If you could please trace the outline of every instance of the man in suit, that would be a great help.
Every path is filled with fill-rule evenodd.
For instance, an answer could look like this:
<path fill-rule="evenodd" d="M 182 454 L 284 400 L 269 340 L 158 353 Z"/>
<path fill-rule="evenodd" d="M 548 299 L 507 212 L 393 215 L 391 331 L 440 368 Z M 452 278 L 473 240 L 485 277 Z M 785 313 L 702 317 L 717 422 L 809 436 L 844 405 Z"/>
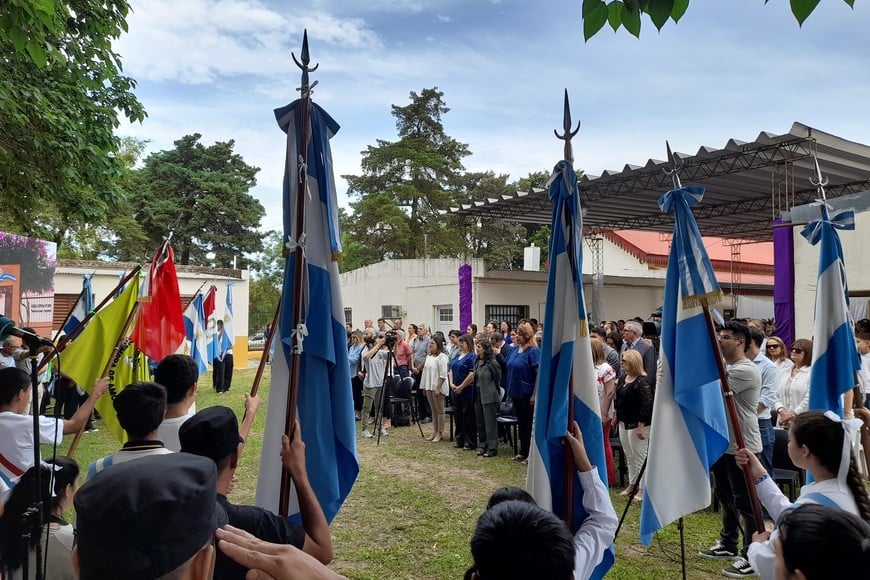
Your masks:
<path fill-rule="evenodd" d="M 646 378 L 651 387 L 655 388 L 656 383 L 657 365 L 657 355 L 654 347 L 643 340 L 643 329 L 642 324 L 634 320 L 630 320 L 625 323 L 622 333 L 623 343 L 623 352 L 630 350 L 635 350 L 639 352 L 643 359 L 644 369 L 647 374 Z"/>

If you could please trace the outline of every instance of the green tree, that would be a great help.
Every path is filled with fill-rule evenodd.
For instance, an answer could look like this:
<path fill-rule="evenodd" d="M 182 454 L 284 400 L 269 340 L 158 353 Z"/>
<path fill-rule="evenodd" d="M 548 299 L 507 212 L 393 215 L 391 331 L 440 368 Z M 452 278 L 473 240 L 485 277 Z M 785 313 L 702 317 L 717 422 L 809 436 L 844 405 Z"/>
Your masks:
<path fill-rule="evenodd" d="M 249 327 L 252 331 L 264 329 L 272 322 L 279 299 L 283 282 L 285 259 L 281 233 L 275 230 L 269 230 L 263 236 L 263 247 L 262 251 L 250 257 L 249 264 L 251 275 L 251 281 L 249 285 Z"/>
<path fill-rule="evenodd" d="M 99 223 L 105 220 L 112 204 L 123 196 L 116 179 L 122 173 L 122 162 L 117 156 L 119 141 L 112 132 L 119 124 L 118 113 L 132 121 L 143 121 L 146 112 L 134 95 L 135 81 L 121 74 L 121 59 L 112 49 L 112 41 L 125 31 L 129 4 L 124 0 L 7 0 L 0 9 L 0 180 L 0 189 L 9 200 L 0 216 L 0 229 L 25 235 L 49 239 L 62 246 L 67 232 L 78 223 Z"/>
<path fill-rule="evenodd" d="M 635 37 L 639 37 L 643 15 L 647 15 L 659 32 L 670 18 L 676 23 L 685 13 L 689 5 L 689 0 L 582 0 L 582 15 L 585 41 L 598 33 L 608 22 L 615 32 L 622 27 Z M 791 10 L 799 25 L 814 11 L 820 0 L 790 0 Z M 843 0 L 848 5 L 853 8 L 855 0 Z M 764 0 L 765 5 L 770 0 Z"/>
<path fill-rule="evenodd" d="M 464 217 L 445 218 L 452 220 L 451 228 L 458 237 L 463 236 L 463 256 L 473 258 L 482 258 L 487 260 L 494 269 L 511 269 L 521 266 L 527 230 L 522 224 L 491 218 Z M 490 171 L 485 172 L 466 173 L 458 178 L 459 191 L 470 201 L 481 201 L 515 193 L 516 189 L 507 183 L 508 175 L 496 175 Z"/>
<path fill-rule="evenodd" d="M 246 164 L 241 156 L 233 152 L 234 141 L 219 142 L 207 147 L 200 143 L 201 134 L 192 134 L 175 141 L 175 148 L 148 156 L 136 178 L 141 191 L 136 220 L 141 223 L 148 240 L 149 253 L 153 252 L 171 231 L 177 263 L 231 268 L 234 258 L 262 251 L 262 235 L 257 229 L 266 210 L 248 191 L 256 184 L 255 176 L 260 169 Z M 134 258 L 131 248 L 121 248 L 122 255 Z"/>
<path fill-rule="evenodd" d="M 119 143 L 119 149 L 117 155 L 123 169 L 116 181 L 124 194 L 108 203 L 107 217 L 102 222 L 86 223 L 73 219 L 67 221 L 68 226 L 63 247 L 58 252 L 58 256 L 62 258 L 94 260 L 135 261 L 155 251 L 136 217 L 137 207 L 134 203 L 138 198 L 140 179 L 135 167 L 141 159 L 148 141 L 129 137 L 121 137 Z"/>
<path fill-rule="evenodd" d="M 363 246 L 351 249 L 360 251 L 361 266 L 387 258 L 409 258 L 451 256 L 460 255 L 463 242 L 439 212 L 455 205 L 457 193 L 453 185 L 463 170 L 462 159 L 470 154 L 467 145 L 457 141 L 445 133 L 441 118 L 449 111 L 443 100 L 443 93 L 436 88 L 410 93 L 410 104 L 403 107 L 392 105 L 399 140 L 395 141 L 378 140 L 376 146 L 369 146 L 362 154 L 362 175 L 346 175 L 353 214 L 347 222 L 350 238 Z"/>

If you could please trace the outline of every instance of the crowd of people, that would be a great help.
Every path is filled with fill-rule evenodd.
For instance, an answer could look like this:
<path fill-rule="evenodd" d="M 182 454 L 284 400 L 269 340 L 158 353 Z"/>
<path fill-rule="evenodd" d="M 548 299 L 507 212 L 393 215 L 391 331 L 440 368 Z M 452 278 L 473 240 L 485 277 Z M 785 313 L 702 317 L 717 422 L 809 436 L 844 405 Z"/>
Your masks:
<path fill-rule="evenodd" d="M 445 439 L 445 419 L 448 408 L 452 414 L 454 425 L 454 447 L 475 452 L 480 458 L 497 457 L 499 439 L 497 419 L 501 403 L 509 403 L 511 416 L 517 420 L 518 448 L 513 460 L 526 464 L 530 449 L 535 390 L 540 354 L 539 342 L 543 326 L 536 320 L 520 319 L 515 327 L 508 321 L 489 321 L 481 331 L 476 324 L 468 324 L 464 332 L 450 329 L 446 337 L 441 331 L 431 332 L 427 324 L 409 324 L 402 329 L 402 321 L 379 318 L 376 326 L 367 318 L 361 331 L 348 326 L 348 354 L 357 420 L 362 423 L 361 437 L 371 438 L 375 429 L 383 436 L 388 436 L 393 418 L 389 395 L 396 392 L 416 396 L 415 415 L 422 424 L 431 423 L 432 429 L 425 441 L 437 443 Z M 412 381 L 406 391 L 401 391 L 404 378 Z"/>
<path fill-rule="evenodd" d="M 128 441 L 117 451 L 81 468 L 72 459 L 54 457 L 34 464 L 35 442 L 57 444 L 65 434 L 80 430 L 108 385 L 107 377 L 97 380 L 83 405 L 68 419 L 37 417 L 37 433 L 29 414 L 31 378 L 17 363 L 0 368 L 0 578 L 30 580 L 40 568 L 46 578 L 338 578 L 327 566 L 334 556 L 328 524 L 307 477 L 304 443 L 298 428 L 282 438 L 281 463 L 295 485 L 300 511 L 299 524 L 255 506 L 240 506 L 228 501 L 240 455 L 261 401 L 246 396 L 244 422 L 240 425 L 233 410 L 220 405 L 193 412 L 199 377 L 196 363 L 187 355 L 170 355 L 158 363 L 153 382 L 131 383 L 112 399 Z M 739 448 L 730 425 L 731 446 L 711 469 L 723 521 L 718 541 L 699 555 L 732 561 L 722 572 L 728 577 L 813 578 L 865 574 L 870 562 L 870 500 L 852 450 L 858 429 L 870 422 L 865 404 L 870 386 L 870 320 L 858 321 L 855 335 L 863 366 L 854 392 L 844 397 L 844 416 L 807 409 L 813 342 L 799 338 L 789 346 L 757 321 L 730 321 L 718 328 L 718 338 L 745 443 Z M 454 445 L 486 459 L 500 453 L 496 416 L 509 407 L 518 424 L 519 440 L 515 462 L 528 462 L 542 327 L 535 320 L 489 322 L 480 330 L 472 323 L 463 332 L 431 333 L 426 325 L 380 320 L 359 331 L 348 329 L 348 351 L 362 436 L 389 435 L 388 389 L 405 383 L 417 393 L 418 420 L 430 424 L 429 443 L 445 440 L 445 408 L 452 408 L 455 424 Z M 588 578 L 613 542 L 617 519 L 607 488 L 587 456 L 577 424 L 564 437 L 579 475 L 587 516 L 576 533 L 519 489 L 499 489 L 492 497 L 469 542 L 473 561 L 465 578 Z M 614 428 L 626 457 L 631 484 L 620 493 L 643 502 L 641 469 L 655 428 L 651 423 L 658 369 L 657 326 L 646 321 L 605 322 L 590 329 L 592 354 L 598 384 L 602 428 L 608 447 Z M 775 433 L 787 434 L 789 460 L 812 477 L 792 503 L 772 480 Z M 745 470 L 772 523 L 772 532 L 754 518 Z M 608 450 L 608 480 L 614 485 L 612 450 Z M 77 511 L 74 525 L 63 518 L 70 505 Z"/>

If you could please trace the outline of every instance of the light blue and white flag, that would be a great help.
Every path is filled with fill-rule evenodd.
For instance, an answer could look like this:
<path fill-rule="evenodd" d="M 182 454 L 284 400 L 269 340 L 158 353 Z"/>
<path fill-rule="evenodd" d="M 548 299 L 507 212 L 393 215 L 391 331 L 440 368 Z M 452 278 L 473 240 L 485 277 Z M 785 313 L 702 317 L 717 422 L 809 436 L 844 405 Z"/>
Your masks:
<path fill-rule="evenodd" d="M 336 194 L 329 141 L 340 126 L 322 109 L 311 101 L 309 114 L 311 135 L 307 148 L 307 192 L 299 192 L 301 100 L 275 111 L 277 121 L 288 137 L 284 182 L 284 240 L 290 252 L 286 265 L 278 328 L 273 329 L 277 343 L 273 361 L 271 386 L 257 490 L 257 505 L 277 511 L 280 497 L 281 465 L 279 458 L 287 404 L 291 351 L 300 342 L 297 418 L 306 447 L 307 470 L 313 488 L 328 521 L 332 521 L 353 486 L 359 470 L 343 308 L 336 258 L 341 252 Z M 293 322 L 296 244 L 303 246 L 304 265 L 302 322 Z M 305 195 L 304 231 L 299 232 L 295 226 L 299 195 Z M 298 512 L 298 503 L 293 490 L 290 513 Z"/>
<path fill-rule="evenodd" d="M 224 352 L 233 347 L 235 339 L 235 335 L 233 311 L 233 307 L 232 290 L 234 283 L 227 281 L 226 288 L 226 295 L 225 312 L 223 320 L 223 331 L 220 348 L 220 352 Z"/>
<path fill-rule="evenodd" d="M 197 363 L 199 370 L 199 375 L 202 376 L 208 369 L 208 345 L 205 330 L 206 325 L 203 307 L 203 302 L 204 296 L 200 293 L 197 294 L 184 311 L 184 318 L 186 337 L 190 344 L 190 355 Z"/>
<path fill-rule="evenodd" d="M 843 417 L 842 395 L 855 386 L 855 373 L 862 367 L 854 335 L 854 326 L 850 312 L 848 292 L 842 248 L 837 229 L 855 230 L 854 213 L 850 211 L 841 211 L 830 217 L 826 205 L 822 205 L 822 218 L 809 223 L 801 233 L 813 245 L 820 244 L 818 279 L 816 290 L 813 341 L 813 355 L 810 378 L 809 409 L 813 410 L 832 411 Z"/>
<path fill-rule="evenodd" d="M 75 338 L 72 334 L 85 319 L 94 307 L 94 299 L 92 287 L 92 275 L 83 275 L 82 291 L 72 309 L 65 325 L 62 330 L 67 336 L 69 340 Z"/>
<path fill-rule="evenodd" d="M 662 212 L 674 214 L 674 231 L 666 278 L 661 327 L 661 373 L 657 381 L 650 433 L 645 485 L 640 524 L 640 538 L 647 546 L 657 530 L 686 515 L 709 506 L 711 499 L 709 469 L 729 446 L 729 433 L 717 364 L 718 349 L 711 343 L 702 306 L 718 302 L 722 295 L 690 206 L 701 202 L 704 188 L 691 186 L 668 191 L 658 202 Z"/>
<path fill-rule="evenodd" d="M 526 488 L 540 506 L 563 518 L 566 512 L 565 477 L 573 477 L 573 489 L 571 523 L 572 533 L 576 533 L 587 515 L 582 505 L 583 489 L 575 468 L 567 474 L 565 454 L 570 454 L 570 448 L 562 444 L 569 426 L 569 401 L 573 406 L 573 416 L 580 427 L 588 456 L 597 469 L 602 482 L 608 482 L 596 374 L 593 363 L 582 282 L 582 239 L 583 229 L 576 174 L 570 162 L 562 160 L 555 168 L 549 184 L 549 196 L 553 204 L 550 258 L 544 329 L 535 400 L 533 435 Z M 606 550 L 592 578 L 602 578 L 614 561 L 613 550 Z"/>

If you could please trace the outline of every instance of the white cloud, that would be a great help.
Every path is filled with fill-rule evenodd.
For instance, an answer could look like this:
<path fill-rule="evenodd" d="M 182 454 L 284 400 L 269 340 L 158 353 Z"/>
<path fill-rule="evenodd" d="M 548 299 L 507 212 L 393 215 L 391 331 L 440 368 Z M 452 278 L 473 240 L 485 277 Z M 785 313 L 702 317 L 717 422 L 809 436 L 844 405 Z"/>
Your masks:
<path fill-rule="evenodd" d="M 452 22 L 452 18 L 449 16 L 440 14 L 436 14 L 434 19 L 436 23 L 448 23 Z"/>
<path fill-rule="evenodd" d="M 289 61 L 291 49 L 298 54 L 302 30 L 310 29 L 310 40 L 346 49 L 361 49 L 381 46 L 381 40 L 361 19 L 340 18 L 318 11 L 291 17 L 269 9 L 256 0 L 187 0 L 183 3 L 170 0 L 145 0 L 134 3 L 134 11 L 128 20 L 130 32 L 118 41 L 117 50 L 122 56 L 128 73 L 141 80 L 147 79 L 161 82 L 174 81 L 190 84 L 213 83 L 222 77 L 248 75 L 273 75 Z"/>

